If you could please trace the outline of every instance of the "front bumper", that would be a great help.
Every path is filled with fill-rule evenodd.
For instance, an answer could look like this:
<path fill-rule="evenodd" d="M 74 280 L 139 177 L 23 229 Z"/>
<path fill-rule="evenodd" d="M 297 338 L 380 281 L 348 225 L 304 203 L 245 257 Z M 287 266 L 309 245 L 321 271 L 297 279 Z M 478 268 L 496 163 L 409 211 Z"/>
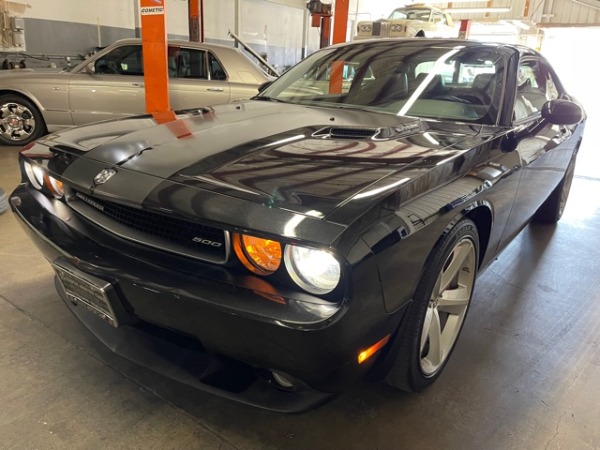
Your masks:
<path fill-rule="evenodd" d="M 57 280 L 57 289 L 67 306 L 94 335 L 115 352 L 137 363 L 181 382 L 243 403 L 283 412 L 296 412 L 312 408 L 365 377 L 374 362 L 357 365 L 356 356 L 365 346 L 396 330 L 404 311 L 386 315 L 378 288 L 363 286 L 360 302 L 350 302 L 331 318 L 321 319 L 299 304 L 293 296 L 273 296 L 285 302 L 269 300 L 258 280 L 248 277 L 243 288 L 224 268 L 194 261 L 197 277 L 178 269 L 186 261 L 121 240 L 95 227 L 72 212 L 62 203 L 49 200 L 38 192 L 21 184 L 11 196 L 11 206 L 27 233 L 50 262 L 59 262 L 73 270 L 110 283 L 113 288 L 110 299 L 118 311 L 120 326 L 115 328 L 81 306 L 70 301 L 61 283 Z M 294 389 L 280 389 L 272 377 L 272 371 L 284 374 L 295 382 Z"/>

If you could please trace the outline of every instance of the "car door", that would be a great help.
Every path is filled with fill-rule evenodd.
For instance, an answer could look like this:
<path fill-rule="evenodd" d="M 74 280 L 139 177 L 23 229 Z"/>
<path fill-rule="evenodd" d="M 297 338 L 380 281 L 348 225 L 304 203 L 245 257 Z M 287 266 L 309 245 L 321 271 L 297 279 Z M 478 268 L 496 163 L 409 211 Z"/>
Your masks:
<path fill-rule="evenodd" d="M 183 47 L 169 46 L 170 101 L 173 109 L 178 110 L 230 102 L 230 85 L 226 70 L 217 57 L 210 50 Z"/>
<path fill-rule="evenodd" d="M 556 76 L 549 66 L 539 58 L 531 57 L 521 60 L 518 70 L 516 96 L 514 101 L 512 138 L 516 147 L 514 151 L 519 155 L 519 167 L 522 172 L 515 202 L 504 232 L 504 241 L 510 240 L 528 221 L 561 180 L 573 154 L 574 146 L 570 138 L 572 134 L 572 127 L 554 125 L 541 118 L 541 107 L 548 101 L 562 96 Z"/>
<path fill-rule="evenodd" d="M 69 101 L 73 123 L 77 125 L 136 114 L 145 113 L 145 100 L 142 53 L 142 45 L 134 44 L 128 44 L 116 48 L 111 51 L 100 56 L 91 62 L 92 70 L 84 69 L 72 76 L 69 86 Z"/>

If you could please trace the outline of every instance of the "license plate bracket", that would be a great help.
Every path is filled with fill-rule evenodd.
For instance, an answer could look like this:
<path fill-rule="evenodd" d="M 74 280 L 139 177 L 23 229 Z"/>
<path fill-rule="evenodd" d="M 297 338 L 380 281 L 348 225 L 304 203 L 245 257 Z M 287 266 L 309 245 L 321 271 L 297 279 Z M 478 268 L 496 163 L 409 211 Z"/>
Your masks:
<path fill-rule="evenodd" d="M 70 267 L 66 267 L 55 262 L 52 266 L 69 300 L 76 305 L 82 305 L 89 311 L 98 316 L 114 327 L 119 326 L 111 301 L 109 297 L 109 293 L 112 289 L 112 284 L 106 281 L 84 273 L 76 269 Z"/>

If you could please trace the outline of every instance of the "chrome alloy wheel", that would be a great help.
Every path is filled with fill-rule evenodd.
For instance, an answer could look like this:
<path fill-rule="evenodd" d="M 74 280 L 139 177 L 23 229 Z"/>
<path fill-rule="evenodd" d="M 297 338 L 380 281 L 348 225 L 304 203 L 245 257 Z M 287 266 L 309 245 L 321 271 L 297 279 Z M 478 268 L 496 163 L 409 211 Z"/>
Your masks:
<path fill-rule="evenodd" d="M 18 142 L 28 139 L 36 130 L 36 121 L 33 113 L 28 107 L 22 104 L 14 102 L 3 103 L 0 109 L 0 133 L 6 140 Z"/>
<path fill-rule="evenodd" d="M 420 366 L 423 373 L 427 376 L 435 374 L 443 365 L 451 351 L 458 336 L 468 308 L 474 285 L 476 270 L 476 250 L 472 240 L 466 237 L 457 243 L 448 256 L 434 286 L 425 315 L 420 342 Z"/>

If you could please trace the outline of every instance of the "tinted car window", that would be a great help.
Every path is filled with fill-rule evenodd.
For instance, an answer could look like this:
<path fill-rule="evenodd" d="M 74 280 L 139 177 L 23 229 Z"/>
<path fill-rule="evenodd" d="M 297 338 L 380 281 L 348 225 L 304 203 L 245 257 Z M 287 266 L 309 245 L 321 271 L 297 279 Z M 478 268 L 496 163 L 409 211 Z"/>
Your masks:
<path fill-rule="evenodd" d="M 542 107 L 547 101 L 555 99 L 559 97 L 559 92 L 549 68 L 538 60 L 533 59 L 522 61 L 518 69 L 517 84 L 517 88 L 514 111 L 514 119 L 518 121 L 530 117 L 535 116 L 541 111 Z"/>
<path fill-rule="evenodd" d="M 181 48 L 178 59 L 178 67 L 177 76 L 181 78 L 208 79 L 206 63 L 205 51 L 201 50 Z"/>
<path fill-rule="evenodd" d="M 96 73 L 108 74 L 131 75 L 139 76 L 144 74 L 143 70 L 142 47 L 138 45 L 127 45 L 115 49 L 98 59 L 95 63 L 95 67 Z"/>
<path fill-rule="evenodd" d="M 210 69 L 211 79 L 216 80 L 224 80 L 227 78 L 226 73 L 222 66 L 213 54 L 209 52 L 208 55 L 209 65 Z"/>

